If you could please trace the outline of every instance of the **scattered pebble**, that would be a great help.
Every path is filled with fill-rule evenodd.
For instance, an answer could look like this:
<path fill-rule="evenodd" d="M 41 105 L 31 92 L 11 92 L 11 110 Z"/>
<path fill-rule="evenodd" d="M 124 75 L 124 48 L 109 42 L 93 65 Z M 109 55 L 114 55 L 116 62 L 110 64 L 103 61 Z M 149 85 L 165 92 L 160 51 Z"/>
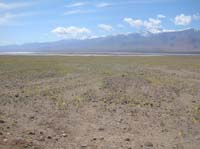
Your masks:
<path fill-rule="evenodd" d="M 29 132 L 29 135 L 35 135 L 35 133 L 33 132 Z"/>
<path fill-rule="evenodd" d="M 87 144 L 83 144 L 85 145 L 81 145 L 81 148 L 86 148 L 87 146 Z"/>
<path fill-rule="evenodd" d="M 196 136 L 195 138 L 196 140 L 200 140 L 200 136 Z"/>
<path fill-rule="evenodd" d="M 45 141 L 45 138 L 42 136 L 40 136 L 38 140 L 41 141 Z"/>
<path fill-rule="evenodd" d="M 130 141 L 130 138 L 126 138 L 125 141 Z"/>
<path fill-rule="evenodd" d="M 64 133 L 63 132 L 62 137 L 67 137 L 67 135 L 68 134 Z"/>
<path fill-rule="evenodd" d="M 31 120 L 32 120 L 36 117 L 32 116 L 28 118 L 30 119 Z"/>
<path fill-rule="evenodd" d="M 96 138 L 91 139 L 94 140 L 94 141 L 98 139 Z"/>
<path fill-rule="evenodd" d="M 60 139 L 57 137 L 55 137 L 55 140 L 58 141 Z"/>
<path fill-rule="evenodd" d="M 10 135 L 10 132 L 5 133 L 8 135 Z"/>
<path fill-rule="evenodd" d="M 97 130 L 102 131 L 104 130 L 104 128 L 100 128 Z"/>
<path fill-rule="evenodd" d="M 146 147 L 153 147 L 153 144 L 150 142 L 145 142 L 144 145 Z"/>
<path fill-rule="evenodd" d="M 0 120 L 0 123 L 5 123 L 5 121 L 4 120 Z"/>

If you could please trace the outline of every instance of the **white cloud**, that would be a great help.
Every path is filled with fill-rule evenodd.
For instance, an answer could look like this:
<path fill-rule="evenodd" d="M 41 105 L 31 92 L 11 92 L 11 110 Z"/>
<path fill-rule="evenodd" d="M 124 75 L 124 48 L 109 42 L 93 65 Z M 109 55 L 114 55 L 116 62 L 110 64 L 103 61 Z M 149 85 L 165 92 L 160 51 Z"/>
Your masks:
<path fill-rule="evenodd" d="M 162 28 L 161 24 L 163 22 L 159 19 L 156 19 L 150 18 L 147 20 L 143 21 L 139 19 L 125 18 L 124 17 L 124 21 L 130 25 L 130 26 L 138 28 L 141 27 L 143 27 L 148 31 L 152 33 L 159 33 L 161 30 L 161 26 Z"/>
<path fill-rule="evenodd" d="M 37 13 L 30 12 L 16 13 L 10 13 L 11 10 L 20 8 L 25 7 L 31 6 L 34 3 L 24 3 L 26 2 L 22 3 L 23 2 L 19 3 L 21 2 L 15 3 L 6 3 L 0 2 L 0 12 L 1 10 L 0 19 L 0 25 L 6 25 L 10 24 L 8 25 L 13 25 L 13 20 L 14 20 L 19 17 L 23 17 L 33 15 Z M 12 21 L 12 24 L 11 23 Z"/>
<path fill-rule="evenodd" d="M 138 19 L 135 19 L 135 20 L 131 18 L 124 18 L 124 21 L 130 25 L 130 26 L 135 27 L 141 27 L 143 25 L 143 21 Z"/>
<path fill-rule="evenodd" d="M 74 7 L 78 7 L 86 5 L 86 3 L 82 2 L 76 2 L 78 3 L 75 3 L 71 4 L 65 6 L 69 8 Z"/>
<path fill-rule="evenodd" d="M 104 2 L 102 3 L 97 4 L 97 7 L 101 8 L 106 7 L 108 7 L 112 5 L 110 3 L 106 3 Z"/>
<path fill-rule="evenodd" d="M 165 33 L 170 32 L 175 32 L 179 30 L 167 29 L 163 29 L 162 32 L 167 32 Z"/>
<path fill-rule="evenodd" d="M 200 20 L 200 14 L 194 14 L 192 17 L 193 19 L 197 21 Z"/>
<path fill-rule="evenodd" d="M 192 17 L 189 15 L 187 16 L 183 14 L 179 14 L 181 15 L 177 15 L 174 19 L 175 26 L 176 25 L 185 25 L 183 26 L 188 25 L 192 22 Z"/>
<path fill-rule="evenodd" d="M 149 32 L 154 33 L 159 33 L 161 29 L 161 20 L 157 19 L 155 19 L 149 18 L 148 21 L 144 21 L 144 26 Z"/>
<path fill-rule="evenodd" d="M 98 27 L 103 30 L 109 32 L 113 30 L 113 27 L 109 25 L 105 24 L 99 24 Z"/>
<path fill-rule="evenodd" d="M 14 18 L 15 18 L 15 16 L 11 14 L 7 13 L 6 14 L 0 15 L 0 25 L 2 25 L 6 24 L 11 20 Z"/>
<path fill-rule="evenodd" d="M 19 8 L 24 7 L 26 7 L 30 5 L 30 3 L 6 3 L 0 2 L 0 10 L 7 10 Z"/>
<path fill-rule="evenodd" d="M 7 13 L 0 15 L 0 25 L 6 25 L 10 23 L 10 22 L 14 23 L 12 21 L 16 19 L 16 18 L 30 16 L 38 14 L 36 13 L 31 12 L 27 12 L 25 13 L 21 13 L 15 14 L 11 13 Z"/>
<path fill-rule="evenodd" d="M 67 11 L 63 14 L 65 15 L 69 15 L 80 14 L 86 14 L 91 12 L 93 11 L 85 10 L 81 10 L 77 9 L 79 10 L 73 10 Z"/>
<path fill-rule="evenodd" d="M 162 19 L 166 18 L 167 17 L 161 14 L 159 14 L 158 13 L 157 18 Z"/>
<path fill-rule="evenodd" d="M 56 34 L 61 37 L 69 39 L 85 39 L 90 37 L 91 35 L 91 31 L 88 29 L 84 27 L 78 28 L 80 27 L 71 26 L 69 27 L 58 27 L 52 30 L 52 32 Z"/>

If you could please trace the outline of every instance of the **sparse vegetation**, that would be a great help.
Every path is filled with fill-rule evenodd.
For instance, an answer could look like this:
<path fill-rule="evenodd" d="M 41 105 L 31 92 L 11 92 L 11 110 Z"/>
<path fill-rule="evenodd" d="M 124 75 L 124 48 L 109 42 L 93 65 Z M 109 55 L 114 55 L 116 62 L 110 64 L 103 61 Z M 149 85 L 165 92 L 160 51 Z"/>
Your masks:
<path fill-rule="evenodd" d="M 110 56 L 106 57 L 82 57 L 30 56 L 0 56 L 0 148 L 67 148 L 80 148 L 84 146 L 84 148 L 142 148 L 146 146 L 150 148 L 187 148 L 198 149 L 200 145 L 200 58 L 197 56 L 180 57 L 176 56 L 167 57 L 114 57 Z"/>

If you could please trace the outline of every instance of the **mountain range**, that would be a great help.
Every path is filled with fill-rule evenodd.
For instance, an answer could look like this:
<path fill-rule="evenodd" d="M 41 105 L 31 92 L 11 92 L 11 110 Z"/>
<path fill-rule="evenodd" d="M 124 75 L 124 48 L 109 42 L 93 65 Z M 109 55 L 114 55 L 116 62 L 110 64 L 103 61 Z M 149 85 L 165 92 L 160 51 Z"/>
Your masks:
<path fill-rule="evenodd" d="M 103 37 L 94 38 L 90 39 L 79 40 L 75 39 L 67 40 L 62 40 L 54 42 L 36 43 L 29 43 L 21 45 L 16 45 L 0 46 L 0 52 L 38 52 L 61 53 L 80 53 L 78 52 L 84 53 L 91 52 L 89 53 L 102 52 L 141 52 L 139 53 L 148 52 L 160 52 L 160 53 L 164 52 L 171 53 L 200 53 L 200 30 L 196 29 L 185 29 L 187 30 L 164 32 L 155 34 L 151 33 L 139 33 L 121 34 Z"/>

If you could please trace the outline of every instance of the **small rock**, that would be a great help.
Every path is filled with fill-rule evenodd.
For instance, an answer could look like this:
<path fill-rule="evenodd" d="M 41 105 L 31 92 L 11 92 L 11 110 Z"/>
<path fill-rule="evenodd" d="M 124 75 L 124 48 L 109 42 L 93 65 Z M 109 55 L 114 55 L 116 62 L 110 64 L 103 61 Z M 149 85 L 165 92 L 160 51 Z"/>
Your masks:
<path fill-rule="evenodd" d="M 94 140 L 94 141 L 98 139 L 96 138 L 91 139 Z"/>
<path fill-rule="evenodd" d="M 123 121 L 122 117 L 120 120 L 119 118 L 119 123 L 122 123 Z"/>
<path fill-rule="evenodd" d="M 3 142 L 7 142 L 9 140 L 5 138 L 4 140 L 3 138 Z"/>
<path fill-rule="evenodd" d="M 0 135 L 3 135 L 2 131 L 1 133 L 0 131 Z"/>
<path fill-rule="evenodd" d="M 60 139 L 56 138 L 54 139 L 57 141 Z"/>
<path fill-rule="evenodd" d="M 52 137 L 50 136 L 46 137 L 49 139 L 52 139 Z"/>
<path fill-rule="evenodd" d="M 29 132 L 29 135 L 35 135 L 35 133 L 33 132 Z"/>
<path fill-rule="evenodd" d="M 130 138 L 126 138 L 125 141 L 130 141 Z"/>
<path fill-rule="evenodd" d="M 14 141 L 15 145 L 19 145 L 26 144 L 26 143 L 23 139 L 19 138 L 16 138 Z"/>
<path fill-rule="evenodd" d="M 149 147 L 153 147 L 153 144 L 150 142 L 146 142 L 145 141 L 144 146 Z"/>
<path fill-rule="evenodd" d="M 104 128 L 100 128 L 97 130 L 102 131 L 104 130 Z"/>
<path fill-rule="evenodd" d="M 200 136 L 196 136 L 195 138 L 196 140 L 200 140 Z"/>
<path fill-rule="evenodd" d="M 83 144 L 82 146 L 81 144 L 81 148 L 86 148 L 87 146 L 87 144 Z"/>
<path fill-rule="evenodd" d="M 38 140 L 43 142 L 44 141 L 46 140 L 42 137 L 41 136 Z"/>
<path fill-rule="evenodd" d="M 31 120 L 32 120 L 36 117 L 32 116 L 28 118 L 30 119 Z"/>
<path fill-rule="evenodd" d="M 68 134 L 64 133 L 63 132 L 62 137 L 67 137 L 67 135 Z"/>
<path fill-rule="evenodd" d="M 19 94 L 16 94 L 15 96 L 16 98 L 19 97 Z"/>
<path fill-rule="evenodd" d="M 5 123 L 5 121 L 4 120 L 0 120 L 0 123 Z"/>

